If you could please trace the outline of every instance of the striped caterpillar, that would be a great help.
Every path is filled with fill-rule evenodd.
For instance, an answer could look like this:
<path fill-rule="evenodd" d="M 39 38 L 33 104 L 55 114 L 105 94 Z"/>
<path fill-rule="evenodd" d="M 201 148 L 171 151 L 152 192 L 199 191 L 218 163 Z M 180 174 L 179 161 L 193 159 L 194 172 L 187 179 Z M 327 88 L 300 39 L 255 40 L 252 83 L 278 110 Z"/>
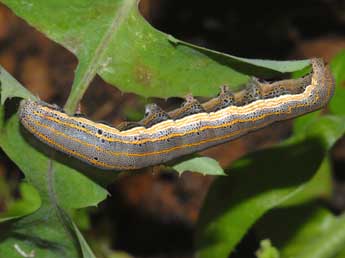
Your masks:
<path fill-rule="evenodd" d="M 321 59 L 311 59 L 312 72 L 303 78 L 277 81 L 272 83 L 261 83 L 253 78 L 245 89 L 232 94 L 226 87 L 222 87 L 219 96 L 201 104 L 195 99 L 189 96 L 181 107 L 169 112 L 165 112 L 158 106 L 154 104 L 147 105 L 145 116 L 141 121 L 133 123 L 125 123 L 116 128 L 94 122 L 82 117 L 68 115 L 54 105 L 28 100 L 22 100 L 19 109 L 19 117 L 22 125 L 38 139 L 56 149 L 90 164 L 103 169 L 124 170 L 137 169 L 163 163 L 184 155 L 190 154 L 239 137 L 249 132 L 266 126 L 274 122 L 293 118 L 324 107 L 333 95 L 334 83 L 329 67 L 326 67 Z"/>

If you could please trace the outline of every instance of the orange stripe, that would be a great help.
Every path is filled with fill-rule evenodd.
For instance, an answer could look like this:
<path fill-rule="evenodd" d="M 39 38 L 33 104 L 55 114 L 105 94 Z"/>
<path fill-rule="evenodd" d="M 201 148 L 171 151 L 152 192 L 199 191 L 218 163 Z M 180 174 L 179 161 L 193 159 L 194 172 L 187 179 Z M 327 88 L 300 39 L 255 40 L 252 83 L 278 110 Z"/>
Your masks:
<path fill-rule="evenodd" d="M 110 142 L 118 142 L 126 144 L 133 144 L 139 145 L 148 142 L 153 142 L 166 140 L 174 137 L 178 137 L 202 131 L 209 129 L 214 129 L 227 127 L 232 125 L 238 123 L 249 121 L 256 121 L 264 118 L 270 115 L 279 114 L 279 112 L 274 112 L 263 114 L 255 119 L 236 119 L 229 122 L 225 124 L 210 126 L 212 125 L 205 126 L 198 129 L 194 129 L 183 133 L 178 133 L 170 134 L 165 136 L 148 139 L 136 140 L 122 140 L 115 138 L 106 137 L 102 135 L 95 134 L 91 131 L 85 128 L 66 122 L 62 122 L 62 121 L 52 117 L 48 117 L 37 112 L 34 112 L 34 114 L 43 118 L 56 122 L 57 124 L 61 124 L 71 128 L 74 128 L 85 132 L 98 138 L 104 139 Z M 52 113 L 56 113 L 62 116 L 66 116 L 67 119 L 74 120 L 82 120 L 79 118 L 70 117 L 60 112 L 44 107 L 47 112 Z M 85 124 L 96 127 L 100 125 L 89 120 L 82 118 L 82 119 Z M 108 126 L 102 125 L 101 126 L 104 130 L 111 129 L 115 129 Z M 307 106 L 301 104 L 295 107 Z M 291 107 L 289 107 L 289 113 L 291 113 Z M 296 98 L 291 99 L 291 101 L 295 101 Z M 286 105 L 286 102 L 280 102 Z M 116 135 L 122 136 L 120 133 Z"/>
<path fill-rule="evenodd" d="M 323 76 L 319 78 L 312 77 L 311 84 L 307 86 L 303 93 L 294 95 L 286 95 L 271 99 L 259 100 L 245 106 L 238 107 L 236 106 L 229 107 L 213 113 L 197 114 L 173 121 L 164 121 L 149 128 L 135 128 L 125 131 L 120 131 L 115 128 L 93 122 L 83 118 L 70 117 L 63 113 L 38 104 L 38 107 L 46 111 L 48 115 L 53 113 L 65 118 L 68 122 L 63 122 L 51 116 L 48 116 L 34 111 L 33 114 L 56 123 L 64 126 L 82 131 L 99 139 L 104 139 L 110 142 L 117 142 L 132 145 L 142 144 L 148 142 L 152 142 L 163 141 L 175 137 L 180 137 L 209 129 L 214 129 L 223 128 L 237 124 L 263 120 L 267 117 L 282 114 L 292 114 L 293 109 L 307 106 L 320 102 L 320 95 L 315 95 L 313 99 L 306 104 L 291 105 L 291 101 L 298 101 L 310 98 L 312 92 L 315 87 L 327 87 L 327 95 L 325 99 L 328 100 L 332 92 L 332 82 L 327 81 L 327 66 L 323 72 Z M 234 138 L 239 135 L 255 129 L 261 128 L 273 122 L 272 120 L 264 121 L 259 125 L 244 129 L 237 130 L 221 136 L 205 139 L 198 142 L 180 145 L 156 151 L 141 153 L 115 152 L 87 142 L 72 135 L 68 135 L 36 120 L 31 116 L 32 114 L 28 114 L 28 119 L 32 120 L 37 126 L 50 130 L 53 134 L 61 136 L 70 141 L 73 141 L 102 153 L 107 153 L 113 156 L 121 156 L 146 157 L 168 153 L 180 149 L 197 146 L 201 146 L 207 143 L 219 141 L 226 139 Z M 206 125 L 198 129 L 189 130 L 179 133 L 173 133 L 165 136 L 138 140 L 123 140 L 98 134 L 70 122 L 71 121 L 78 121 L 90 126 L 97 128 L 102 128 L 106 132 L 110 132 L 120 137 L 129 136 L 134 137 L 141 133 L 153 134 L 170 127 L 177 128 L 188 125 L 197 121 L 216 121 L 226 117 L 230 114 L 241 115 L 245 115 L 254 111 L 259 111 L 263 108 L 278 108 L 282 106 L 287 106 L 287 112 L 276 111 L 262 114 L 253 118 L 239 118 L 224 124 L 214 125 Z M 29 130 L 39 138 L 51 145 L 67 153 L 77 157 L 99 167 L 111 169 L 130 169 L 139 168 L 141 165 L 133 166 L 119 166 L 103 162 L 78 152 L 72 150 L 50 138 L 29 125 L 23 120 Z M 320 85 L 316 84 L 319 79 Z M 324 103 L 321 100 L 320 105 Z"/>
<path fill-rule="evenodd" d="M 111 169 L 120 169 L 124 170 L 135 169 L 135 167 L 131 166 L 120 166 L 110 165 L 106 163 L 98 161 L 97 161 L 77 152 L 73 152 L 69 149 L 66 148 L 62 145 L 54 141 L 43 134 L 42 134 L 39 132 L 34 128 L 27 124 L 26 123 L 27 128 L 34 134 L 38 136 L 42 139 L 54 146 L 58 149 L 62 149 L 61 150 L 74 156 L 80 157 L 82 159 L 86 160 L 92 164 L 96 166 Z"/>
<path fill-rule="evenodd" d="M 62 145 L 42 134 L 29 125 L 26 126 L 35 134 L 52 145 L 65 152 L 78 157 L 82 159 L 86 160 L 92 164 L 97 165 L 95 166 L 111 169 L 121 169 L 125 170 L 139 168 L 135 166 L 125 166 L 111 165 L 103 162 L 97 161 L 77 152 L 73 152 Z M 186 144 L 174 147 L 160 151 L 145 153 L 140 154 L 132 156 L 141 156 L 143 157 L 151 155 L 155 155 L 174 151 L 175 150 L 183 148 L 197 146 L 206 143 L 214 141 L 222 140 L 230 137 L 235 136 L 243 132 L 244 131 L 235 131 L 231 133 L 226 135 L 204 140 L 196 143 Z M 245 131 L 246 132 L 253 129 L 257 129 L 266 126 L 272 122 L 268 121 L 267 122 L 258 126 L 253 127 Z M 122 153 L 126 156 L 131 156 L 127 153 Z"/>
<path fill-rule="evenodd" d="M 104 149 L 98 146 L 95 146 L 86 142 L 84 142 L 77 138 L 73 138 L 72 136 L 65 134 L 46 125 L 40 123 L 35 120 L 33 120 L 36 125 L 40 127 L 41 126 L 51 131 L 56 134 L 63 136 L 67 139 L 75 141 L 89 147 L 94 148 L 98 151 L 104 152 L 116 156 L 127 156 L 144 157 L 153 155 L 157 155 L 171 152 L 178 149 L 195 146 L 201 145 L 205 143 L 216 141 L 224 139 L 229 138 L 242 132 L 240 131 L 235 131 L 225 135 L 204 140 L 195 143 L 187 144 L 182 145 L 169 148 L 158 151 L 142 153 L 115 152 Z M 236 123 L 244 123 L 250 121 L 257 121 L 265 118 L 268 114 L 263 114 L 255 119 L 244 119 Z M 287 112 L 284 113 L 290 114 L 292 112 L 292 108 L 300 107 L 306 105 L 302 105 L 293 106 L 289 107 Z M 272 122 L 268 120 L 268 122 L 253 128 L 254 129 L 262 127 Z M 281 114 L 281 112 L 276 111 L 269 114 L 274 115 Z M 100 138 L 99 135 L 93 135 L 97 138 Z M 50 138 L 49 141 L 53 141 Z M 226 127 L 225 125 L 221 127 Z M 120 140 L 118 141 L 123 143 Z M 195 130 L 198 131 L 200 130 Z"/>

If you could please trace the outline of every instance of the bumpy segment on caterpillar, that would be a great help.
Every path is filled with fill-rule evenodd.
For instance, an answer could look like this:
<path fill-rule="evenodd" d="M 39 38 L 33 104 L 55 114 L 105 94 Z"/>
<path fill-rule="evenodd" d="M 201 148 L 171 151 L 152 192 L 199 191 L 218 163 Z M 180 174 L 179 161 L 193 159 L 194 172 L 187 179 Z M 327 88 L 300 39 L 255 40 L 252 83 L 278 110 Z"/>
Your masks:
<path fill-rule="evenodd" d="M 36 137 L 43 142 L 58 150 L 102 169 L 125 170 L 135 169 L 163 163 L 181 156 L 196 152 L 239 137 L 251 131 L 256 130 L 274 122 L 293 118 L 324 107 L 333 95 L 334 83 L 329 67 L 325 66 L 321 59 L 311 59 L 312 72 L 303 78 L 277 81 L 272 83 L 262 83 L 253 78 L 245 89 L 234 93 L 230 92 L 227 87 L 223 86 L 218 96 L 202 104 L 192 97 L 188 96 L 185 103 L 179 108 L 169 112 L 165 112 L 155 104 L 147 104 L 145 117 L 139 122 L 125 123 L 115 128 L 77 116 L 69 116 L 56 106 L 29 100 L 21 100 L 19 111 L 19 117 L 23 126 Z"/>

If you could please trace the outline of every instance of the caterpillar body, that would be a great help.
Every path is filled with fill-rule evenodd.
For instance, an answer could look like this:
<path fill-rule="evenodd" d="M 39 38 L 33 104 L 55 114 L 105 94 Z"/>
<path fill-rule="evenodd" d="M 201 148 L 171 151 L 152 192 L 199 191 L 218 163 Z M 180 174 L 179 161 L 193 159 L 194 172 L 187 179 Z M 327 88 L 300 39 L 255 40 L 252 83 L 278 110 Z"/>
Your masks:
<path fill-rule="evenodd" d="M 334 88 L 334 81 L 328 66 L 320 59 L 311 59 L 312 72 L 303 78 L 277 81 L 272 83 L 262 83 L 257 80 L 253 79 L 244 90 L 232 94 L 226 87 L 222 87 L 219 96 L 202 104 L 192 97 L 187 97 L 186 102 L 179 108 L 167 113 L 155 104 L 148 104 L 145 116 L 141 121 L 132 123 L 123 123 L 117 128 L 94 122 L 82 117 L 68 115 L 54 105 L 28 100 L 22 100 L 19 109 L 19 117 L 22 125 L 38 139 L 56 149 L 102 169 L 125 170 L 137 169 L 163 163 L 184 155 L 190 154 L 239 137 L 249 132 L 266 126 L 274 122 L 293 118 L 324 107 L 329 101 L 333 94 Z"/>

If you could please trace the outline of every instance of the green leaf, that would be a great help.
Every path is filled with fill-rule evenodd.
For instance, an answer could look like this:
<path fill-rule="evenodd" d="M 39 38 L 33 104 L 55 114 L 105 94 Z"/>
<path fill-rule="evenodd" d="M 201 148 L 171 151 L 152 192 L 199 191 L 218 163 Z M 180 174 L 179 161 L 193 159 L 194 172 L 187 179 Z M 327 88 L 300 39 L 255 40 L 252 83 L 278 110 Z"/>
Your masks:
<path fill-rule="evenodd" d="M 106 197 L 107 191 L 96 184 L 85 176 L 70 168 L 64 164 L 58 162 L 54 162 L 53 168 L 51 173 L 55 173 L 48 179 L 55 180 L 52 182 L 47 181 L 47 171 L 50 170 L 50 160 L 49 155 L 56 155 L 56 153 L 49 153 L 50 148 L 42 149 L 42 145 L 34 139 L 32 135 L 24 135 L 26 131 L 22 130 L 17 116 L 12 116 L 7 122 L 3 131 L 0 135 L 0 146 L 5 152 L 17 165 L 24 173 L 27 181 L 35 186 L 38 190 L 40 194 L 47 194 L 46 199 L 48 199 L 49 188 L 49 184 L 53 182 L 55 189 L 55 193 L 60 202 L 59 204 L 66 208 L 80 208 L 95 205 Z M 2 85 L 3 91 L 12 85 Z M 20 91 L 13 91 L 14 96 L 20 95 Z M 44 150 L 46 154 L 42 153 Z"/>
<path fill-rule="evenodd" d="M 0 105 L 4 105 L 6 99 L 14 97 L 36 99 L 33 95 L 16 80 L 0 65 L 0 96 L 1 98 Z"/>
<path fill-rule="evenodd" d="M 306 70 L 311 70 L 308 66 L 311 62 L 308 60 L 280 61 L 272 60 L 254 59 L 239 57 L 200 47 L 174 38 L 174 43 L 175 45 L 179 44 L 191 47 L 198 50 L 221 63 L 222 63 L 240 70 L 241 72 L 251 74 L 263 74 L 261 75 L 275 74 L 274 72 L 288 73 L 289 72 L 296 72 L 297 75 L 300 71 L 300 77 L 304 75 Z M 267 69 L 269 71 L 264 71 Z"/>
<path fill-rule="evenodd" d="M 86 241 L 75 224 L 73 222 L 73 227 L 77 235 L 77 237 L 81 246 L 82 254 L 83 254 L 83 258 L 96 258 L 92 251 L 88 245 Z"/>
<path fill-rule="evenodd" d="M 344 106 L 345 98 L 345 72 L 344 74 L 345 68 L 345 50 L 342 50 L 333 58 L 330 65 L 331 65 L 331 69 L 335 79 L 336 85 L 335 93 L 329 105 L 329 107 L 332 113 L 344 115 L 345 113 L 345 104 Z"/>
<path fill-rule="evenodd" d="M 8 208 L 4 213 L 0 213 L 0 222 L 3 222 L 12 219 L 21 217 L 32 213 L 38 209 L 41 205 L 41 200 L 39 195 L 35 188 L 30 185 L 26 183 L 21 183 L 19 187 L 21 198 L 21 199 L 9 204 Z"/>
<path fill-rule="evenodd" d="M 223 170 L 222 168 L 217 161 L 211 158 L 207 157 L 196 157 L 182 162 L 175 165 L 173 167 L 177 172 L 181 174 L 185 171 L 198 172 L 205 175 L 225 175 Z"/>
<path fill-rule="evenodd" d="M 5 121 L 5 108 L 4 106 L 0 104 L 0 135 L 3 128 Z M 0 89 L 0 96 L 1 94 L 1 87 Z"/>
<path fill-rule="evenodd" d="M 335 258 L 345 258 L 345 248 L 344 248 L 335 256 L 333 257 Z"/>
<path fill-rule="evenodd" d="M 336 217 L 328 211 L 313 203 L 293 208 L 279 209 L 275 210 L 266 215 L 258 224 L 256 228 L 260 236 L 264 238 L 269 237 L 280 250 L 281 258 L 287 258 L 293 257 L 296 258 L 333 258 L 344 249 L 345 243 L 345 216 L 343 215 Z"/>
<path fill-rule="evenodd" d="M 105 80 L 123 91 L 136 93 L 146 97 L 153 96 L 161 97 L 182 96 L 191 93 L 196 96 L 212 96 L 219 92 L 219 86 L 226 84 L 235 89 L 248 81 L 249 77 L 244 73 L 262 75 L 274 72 L 289 72 L 301 69 L 309 64 L 308 60 L 293 62 L 282 62 L 262 60 L 254 60 L 227 55 L 188 44 L 155 29 L 147 23 L 138 11 L 138 0 L 108 0 L 102 1 L 80 0 L 63 0 L 57 1 L 35 0 L 1 0 L 18 15 L 49 37 L 67 48 L 75 54 L 79 61 L 71 93 L 65 107 L 68 112 L 74 111 L 92 79 L 98 74 Z"/>
<path fill-rule="evenodd" d="M 33 205 L 30 209 L 22 210 L 23 214 L 11 213 L 15 219 L 0 224 L 0 254 L 6 257 L 23 257 L 24 252 L 27 255 L 33 254 L 37 257 L 82 257 L 86 243 L 82 243 L 80 237 L 74 227 L 69 214 L 74 209 L 97 205 L 101 201 L 107 197 L 107 191 L 90 179 L 76 170 L 62 163 L 49 159 L 53 155 L 58 160 L 58 154 L 43 145 L 21 128 L 17 114 L 5 121 L 0 136 L 0 146 L 10 159 L 14 161 L 25 175 L 25 179 L 37 189 L 41 200 L 41 207 L 37 210 L 36 201 L 30 200 Z M 21 86 L 10 83 L 3 83 L 1 92 L 12 92 L 3 96 L 5 101 L 7 97 L 22 96 Z M 0 73 L 0 80 L 6 79 L 10 78 L 8 74 Z M 64 156 L 61 161 L 68 164 L 68 157 Z M 98 169 L 93 172 L 99 173 Z"/>
<path fill-rule="evenodd" d="M 256 254 L 258 258 L 280 258 L 280 255 L 278 250 L 274 247 L 272 245 L 270 241 L 271 240 L 265 239 L 260 242 L 260 248 L 257 252 Z"/>
<path fill-rule="evenodd" d="M 199 257 L 227 257 L 252 225 L 264 214 L 271 209 L 279 205 L 304 189 L 304 185 L 312 179 L 321 164 L 327 151 L 345 131 L 345 117 L 326 116 L 315 120 L 306 127 L 304 132 L 283 144 L 277 147 L 252 154 L 236 162 L 232 168 L 227 172 L 228 176 L 219 178 L 212 185 L 203 206 L 198 224 L 196 240 L 197 246 L 197 253 Z"/>
<path fill-rule="evenodd" d="M 34 252 L 37 257 L 48 257 L 52 258 L 59 257 L 80 257 L 80 248 L 79 243 L 70 224 L 69 217 L 56 207 L 49 206 L 43 203 L 40 209 L 31 215 L 24 217 L 14 222 L 10 221 L 10 222 L 0 224 L 1 231 L 0 253 L 5 257 L 22 257 L 18 251 L 14 246 L 17 245 L 23 250 Z"/>
<path fill-rule="evenodd" d="M 293 205 L 298 205 L 312 200 L 316 197 L 328 198 L 331 196 L 333 188 L 332 187 L 332 171 L 330 161 L 327 156 L 323 161 L 315 175 L 311 178 L 312 179 L 303 186 L 303 190 L 293 196 L 278 206 L 281 207 L 285 207 Z"/>
<path fill-rule="evenodd" d="M 87 209 L 82 209 L 72 210 L 71 217 L 72 219 L 75 223 L 78 228 L 83 231 L 86 231 L 91 229 L 91 226 L 90 209 L 86 208 Z"/>
<path fill-rule="evenodd" d="M 55 162 L 49 161 L 48 157 L 37 150 L 27 142 L 20 133 L 20 128 L 17 117 L 13 116 L 8 122 L 5 128 L 4 134 L 1 135 L 1 146 L 5 152 L 21 169 L 24 173 L 27 181 L 36 187 L 42 200 L 42 206 L 38 211 L 21 219 L 11 226 L 9 230 L 4 231 L 0 231 L 7 239 L 0 244 L 0 253 L 4 252 L 8 249 L 13 250 L 9 247 L 17 243 L 29 250 L 35 250 L 35 254 L 45 257 L 77 257 L 79 250 L 79 242 L 75 236 L 75 232 L 70 222 L 68 211 L 73 209 L 96 205 L 107 196 L 107 191 L 83 175 L 65 165 Z M 40 241 L 49 246 L 41 246 Z"/>
<path fill-rule="evenodd" d="M 298 134 L 299 130 L 300 131 L 304 132 L 309 123 L 311 123 L 320 116 L 321 111 L 319 110 L 314 112 L 313 112 L 294 119 L 293 126 L 293 130 L 294 134 Z"/>

